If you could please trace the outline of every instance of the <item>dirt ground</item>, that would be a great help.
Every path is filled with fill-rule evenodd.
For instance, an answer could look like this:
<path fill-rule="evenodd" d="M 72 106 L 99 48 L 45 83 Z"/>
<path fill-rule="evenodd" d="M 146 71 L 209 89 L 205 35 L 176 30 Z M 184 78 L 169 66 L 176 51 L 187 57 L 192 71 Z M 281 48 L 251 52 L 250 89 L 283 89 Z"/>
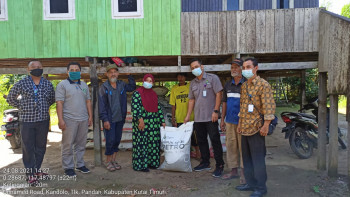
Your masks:
<path fill-rule="evenodd" d="M 240 192 L 235 190 L 234 187 L 239 184 L 239 180 L 235 179 L 226 181 L 211 176 L 212 171 L 206 172 L 194 172 L 190 173 L 170 172 L 158 170 L 152 170 L 148 173 L 133 171 L 131 163 L 131 151 L 121 151 L 118 156 L 118 161 L 122 166 L 121 170 L 113 172 L 109 172 L 103 167 L 94 166 L 94 149 L 89 149 L 86 151 L 85 158 L 88 167 L 92 172 L 89 174 L 82 174 L 77 171 L 77 180 L 67 180 L 63 173 L 61 166 L 61 156 L 60 147 L 61 133 L 58 129 L 54 129 L 54 131 L 49 133 L 48 146 L 44 161 L 42 167 L 48 171 L 53 180 L 45 180 L 41 182 L 41 187 L 35 188 L 31 188 L 24 185 L 23 174 L 19 172 L 23 167 L 21 159 L 21 150 L 13 150 L 9 148 L 10 144 L 5 140 L 0 141 L 1 154 L 0 163 L 1 176 L 0 177 L 0 196 L 65 196 L 69 195 L 82 196 L 142 196 L 146 195 L 155 196 L 212 196 L 216 197 L 223 196 L 240 196 L 244 197 L 249 196 L 250 192 Z M 313 155 L 310 159 L 304 160 L 299 159 L 292 151 L 289 146 L 288 141 L 281 132 L 282 127 L 286 124 L 280 121 L 273 135 L 266 138 L 266 142 L 268 153 L 266 158 L 268 178 L 267 184 L 269 193 L 265 196 L 275 197 L 288 196 L 293 197 L 332 196 L 350 196 L 350 193 L 347 187 L 347 151 L 339 149 L 339 177 L 335 178 L 331 178 L 327 177 L 325 172 L 316 171 L 317 155 L 316 148 Z M 341 128 L 345 130 L 347 124 L 343 115 L 339 115 L 339 124 Z M 192 167 L 198 165 L 199 161 L 192 159 Z M 212 158 L 212 168 L 215 167 L 215 162 Z M 226 167 L 225 171 L 229 171 Z"/>

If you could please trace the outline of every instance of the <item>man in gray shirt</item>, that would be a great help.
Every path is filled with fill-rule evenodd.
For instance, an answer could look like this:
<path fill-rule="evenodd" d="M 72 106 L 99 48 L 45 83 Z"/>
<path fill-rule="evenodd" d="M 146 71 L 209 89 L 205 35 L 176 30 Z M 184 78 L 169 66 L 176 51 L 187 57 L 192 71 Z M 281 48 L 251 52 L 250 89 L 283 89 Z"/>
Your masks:
<path fill-rule="evenodd" d="M 92 111 L 90 93 L 87 84 L 80 80 L 81 76 L 80 72 L 81 68 L 80 64 L 76 62 L 70 62 L 67 67 L 67 72 L 69 77 L 58 84 L 56 90 L 56 94 L 57 114 L 59 122 L 59 127 L 62 131 L 62 165 L 66 175 L 71 176 L 76 176 L 74 168 L 83 173 L 90 173 L 89 169 L 86 167 L 83 159 L 87 137 L 88 128 L 92 123 Z"/>
<path fill-rule="evenodd" d="M 194 109 L 194 128 L 197 132 L 197 138 L 202 158 L 201 162 L 198 166 L 194 168 L 194 171 L 210 170 L 210 155 L 207 137 L 209 135 L 214 150 L 214 154 L 216 162 L 216 168 L 212 175 L 214 177 L 221 177 L 224 168 L 223 153 L 218 126 L 218 115 L 220 107 L 223 87 L 217 75 L 204 72 L 204 67 L 199 59 L 193 59 L 190 64 L 191 71 L 197 77 L 191 81 L 189 95 L 189 102 L 187 114 L 184 123 L 188 122 L 193 109 Z"/>

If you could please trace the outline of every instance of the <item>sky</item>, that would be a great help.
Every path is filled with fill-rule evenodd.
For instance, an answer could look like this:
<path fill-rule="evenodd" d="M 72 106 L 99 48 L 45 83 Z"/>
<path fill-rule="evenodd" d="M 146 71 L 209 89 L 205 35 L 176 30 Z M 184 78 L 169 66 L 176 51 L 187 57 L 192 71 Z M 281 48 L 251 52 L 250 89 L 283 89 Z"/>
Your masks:
<path fill-rule="evenodd" d="M 331 4 L 331 5 L 327 10 L 335 13 L 340 15 L 341 14 L 341 10 L 344 5 L 350 3 L 350 0 L 320 0 L 319 3 L 320 6 L 325 5 L 326 5 L 326 2 L 330 2 Z"/>

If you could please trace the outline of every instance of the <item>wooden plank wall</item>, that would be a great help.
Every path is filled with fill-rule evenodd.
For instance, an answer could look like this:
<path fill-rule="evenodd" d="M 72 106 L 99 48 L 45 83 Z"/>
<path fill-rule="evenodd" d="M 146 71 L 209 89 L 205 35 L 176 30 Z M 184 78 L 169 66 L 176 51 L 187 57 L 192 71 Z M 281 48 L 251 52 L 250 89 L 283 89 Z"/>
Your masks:
<path fill-rule="evenodd" d="M 182 55 L 212 55 L 223 54 L 246 53 L 303 52 L 317 52 L 318 48 L 319 8 L 301 8 L 299 9 L 257 10 L 218 12 L 208 12 L 194 13 L 192 12 L 182 13 L 181 20 L 181 27 Z M 199 28 L 199 30 L 192 30 L 193 27 Z"/>
<path fill-rule="evenodd" d="M 350 68 L 350 20 L 343 17 L 342 18 L 335 15 L 331 14 L 326 11 L 321 11 L 320 14 L 319 49 L 319 72 L 328 72 L 328 94 L 347 94 L 347 87 L 349 84 L 349 80 L 347 76 L 347 73 Z"/>
<path fill-rule="evenodd" d="M 181 0 L 182 13 L 183 12 L 200 12 L 217 11 L 222 11 L 222 0 Z"/>
<path fill-rule="evenodd" d="M 180 27 L 181 5 L 181 1 L 177 0 L 144 0 L 144 19 L 112 19 L 111 14 L 111 0 L 75 0 L 76 14 L 76 20 L 61 20 L 53 21 L 43 20 L 43 5 L 42 0 L 34 0 L 16 1 L 12 0 L 8 1 L 8 21 L 0 21 L 0 58 L 43 58 L 96 56 L 100 57 L 123 56 L 142 56 L 181 55 L 181 32 Z"/>

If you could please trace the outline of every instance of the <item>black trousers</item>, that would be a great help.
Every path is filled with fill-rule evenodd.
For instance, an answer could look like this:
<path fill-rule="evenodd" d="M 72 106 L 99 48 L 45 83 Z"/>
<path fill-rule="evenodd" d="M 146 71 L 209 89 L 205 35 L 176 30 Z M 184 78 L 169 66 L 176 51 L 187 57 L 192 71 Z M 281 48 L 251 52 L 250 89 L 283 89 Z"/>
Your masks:
<path fill-rule="evenodd" d="M 266 185 L 267 177 L 265 159 L 266 154 L 265 137 L 261 136 L 259 132 L 251 136 L 242 136 L 241 141 L 244 170 L 244 174 L 247 184 L 251 186 L 251 187 L 255 187 L 259 190 L 267 190 Z"/>
<path fill-rule="evenodd" d="M 207 138 L 208 134 L 211 141 L 213 147 L 214 153 L 214 157 L 216 161 L 216 166 L 224 166 L 223 153 L 218 126 L 218 122 L 213 122 L 209 121 L 211 122 L 195 122 L 194 124 L 194 128 L 196 132 L 197 136 L 197 140 L 201 154 L 201 159 L 202 159 L 201 163 L 205 163 L 210 164 L 210 155 L 209 146 Z"/>
<path fill-rule="evenodd" d="M 29 176 L 33 175 L 35 173 L 39 172 L 41 165 L 43 161 L 46 150 L 48 130 L 49 130 L 49 119 L 44 121 L 36 122 L 21 122 L 20 127 L 22 139 L 22 148 L 23 156 L 22 158 L 24 166 L 26 169 L 26 175 Z"/>

